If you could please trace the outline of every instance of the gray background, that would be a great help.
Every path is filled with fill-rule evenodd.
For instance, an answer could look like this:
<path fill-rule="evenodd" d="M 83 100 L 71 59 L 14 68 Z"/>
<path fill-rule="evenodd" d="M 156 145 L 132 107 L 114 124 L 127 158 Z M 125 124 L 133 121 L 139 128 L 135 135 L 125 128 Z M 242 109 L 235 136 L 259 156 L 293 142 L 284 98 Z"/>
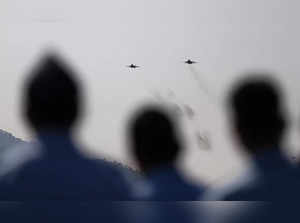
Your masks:
<path fill-rule="evenodd" d="M 22 81 L 26 78 L 26 72 L 42 53 L 44 49 L 56 48 L 72 62 L 79 73 L 88 95 L 86 116 L 80 136 L 83 142 L 88 145 L 85 151 L 92 155 L 104 155 L 134 166 L 126 151 L 124 136 L 126 120 L 136 106 L 147 100 L 157 100 L 157 93 L 163 98 L 177 103 L 190 105 L 196 112 L 196 116 L 192 122 L 183 117 L 183 126 L 188 140 L 186 156 L 182 163 L 191 173 L 206 182 L 219 182 L 226 176 L 238 173 L 241 167 L 245 167 L 245 159 L 232 144 L 230 128 L 226 120 L 226 110 L 222 104 L 228 88 L 241 72 L 252 68 L 275 71 L 276 77 L 280 79 L 286 91 L 288 109 L 292 123 L 287 149 L 290 155 L 296 154 L 299 142 L 297 132 L 299 64 L 299 34 L 298 26 L 300 2 L 290 0 L 201 0 L 118 0 L 103 1 L 91 0 L 53 0 L 49 1 L 41 0 L 0 0 L 0 66 L 1 100 L 0 119 L 1 128 L 27 140 L 32 137 L 22 122 L 19 110 Z M 209 135 L 213 147 L 209 150 L 198 147 L 193 134 L 195 129 Z M 181 62 L 190 57 L 199 62 L 191 68 Z M 141 69 L 131 70 L 124 66 L 131 63 L 142 65 Z M 195 80 L 195 75 L 201 79 L 201 87 Z"/>

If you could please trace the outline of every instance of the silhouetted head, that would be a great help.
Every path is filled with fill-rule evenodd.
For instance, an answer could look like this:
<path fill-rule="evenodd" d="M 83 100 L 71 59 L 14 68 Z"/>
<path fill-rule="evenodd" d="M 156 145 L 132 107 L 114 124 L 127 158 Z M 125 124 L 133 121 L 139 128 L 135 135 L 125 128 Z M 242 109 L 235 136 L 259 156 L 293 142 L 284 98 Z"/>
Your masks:
<path fill-rule="evenodd" d="M 229 99 L 233 114 L 233 124 L 238 137 L 241 142 L 250 153 L 260 153 L 267 149 L 272 149 L 279 148 L 285 127 L 285 121 L 282 112 L 280 90 L 275 82 L 271 79 L 260 77 L 252 77 L 240 82 L 231 93 Z"/>
<path fill-rule="evenodd" d="M 133 154 L 138 162 L 142 170 L 146 172 L 156 167 L 164 165 L 173 165 L 177 159 L 180 151 L 181 147 L 178 137 L 177 126 L 175 122 L 169 114 L 158 106 L 149 106 L 144 108 L 137 112 L 129 123 L 129 136 L 131 143 L 131 147 Z"/>
<path fill-rule="evenodd" d="M 30 76 L 25 84 L 24 101 L 24 108 L 25 116 L 31 126 L 38 131 L 42 129 L 65 129 L 70 130 L 73 126 L 78 116 L 80 107 L 80 91 L 79 86 L 71 70 L 56 56 L 52 55 L 48 55 L 42 59 L 40 63 L 34 68 Z"/>

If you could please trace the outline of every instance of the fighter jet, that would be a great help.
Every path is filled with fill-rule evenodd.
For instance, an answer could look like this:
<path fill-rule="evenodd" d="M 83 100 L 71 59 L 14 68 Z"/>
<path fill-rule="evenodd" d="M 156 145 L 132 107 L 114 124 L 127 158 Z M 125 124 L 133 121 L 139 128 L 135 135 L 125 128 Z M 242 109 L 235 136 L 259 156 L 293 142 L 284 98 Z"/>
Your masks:
<path fill-rule="evenodd" d="M 184 63 L 189 64 L 193 64 L 198 62 L 194 61 L 193 61 L 189 59 L 184 62 Z"/>
<path fill-rule="evenodd" d="M 134 64 L 130 64 L 132 65 L 128 65 L 127 67 L 134 69 L 138 68 L 140 67 Z"/>

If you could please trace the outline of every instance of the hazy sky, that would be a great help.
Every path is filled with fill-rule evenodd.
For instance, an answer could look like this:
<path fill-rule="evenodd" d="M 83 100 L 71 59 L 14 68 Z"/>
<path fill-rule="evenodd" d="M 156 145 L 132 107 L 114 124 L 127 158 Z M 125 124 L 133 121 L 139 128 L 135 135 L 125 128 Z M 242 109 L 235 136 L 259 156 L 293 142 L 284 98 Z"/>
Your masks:
<path fill-rule="evenodd" d="M 275 71 L 285 87 L 289 98 L 289 107 L 295 117 L 298 112 L 298 94 L 299 66 L 298 62 L 300 54 L 299 37 L 300 2 L 289 0 L 229 0 L 225 1 L 215 0 L 117 0 L 104 1 L 90 0 L 81 1 L 61 0 L 28 0 L 24 1 L 10 0 L 0 0 L 0 65 L 1 100 L 0 118 L 1 128 L 21 137 L 26 137 L 30 135 L 22 123 L 18 110 L 21 84 L 26 77 L 26 71 L 47 47 L 54 47 L 67 57 L 78 71 L 89 96 L 87 113 L 82 132 L 82 139 L 89 147 L 88 151 L 98 154 L 105 154 L 130 164 L 124 144 L 124 122 L 130 113 L 139 103 L 150 99 L 154 100 L 153 92 L 158 92 L 166 98 L 171 97 L 173 101 L 189 105 L 197 111 L 197 118 L 192 122 L 185 121 L 184 125 L 190 142 L 184 167 L 194 170 L 194 174 L 211 181 L 236 171 L 243 163 L 236 151 L 228 142 L 229 133 L 227 129 L 224 109 L 220 103 L 226 90 L 242 71 L 254 68 Z M 208 133 L 212 141 L 212 151 L 206 151 L 198 148 L 192 138 L 193 129 Z M 298 142 L 296 129 L 297 119 L 293 119 L 292 146 L 290 151 L 295 152 Z M 190 57 L 199 62 L 191 69 L 181 62 Z M 201 90 L 192 75 L 198 75 L 207 90 Z M 125 67 L 132 62 L 142 66 L 139 70 L 131 70 Z M 169 94 L 172 90 L 175 95 Z"/>

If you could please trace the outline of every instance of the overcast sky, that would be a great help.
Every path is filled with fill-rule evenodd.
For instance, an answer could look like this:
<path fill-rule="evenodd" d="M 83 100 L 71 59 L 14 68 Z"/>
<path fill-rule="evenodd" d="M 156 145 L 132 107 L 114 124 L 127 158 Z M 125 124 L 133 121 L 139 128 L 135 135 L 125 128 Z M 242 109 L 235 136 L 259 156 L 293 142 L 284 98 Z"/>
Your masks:
<path fill-rule="evenodd" d="M 209 181 L 218 180 L 243 166 L 243 161 L 229 142 L 230 133 L 226 124 L 225 110 L 221 102 L 227 89 L 242 71 L 251 69 L 273 70 L 282 81 L 289 99 L 289 107 L 295 117 L 298 111 L 299 58 L 300 54 L 299 39 L 299 17 L 300 2 L 289 0 L 229 0 L 225 1 L 215 0 L 129 0 L 112 0 L 108 1 L 86 0 L 53 0 L 49 1 L 33 0 L 20 1 L 14 0 L 0 0 L 0 65 L 1 100 L 0 118 L 1 128 L 10 132 L 19 137 L 28 138 L 30 134 L 23 125 L 18 111 L 22 82 L 26 77 L 26 71 L 47 47 L 53 47 L 59 50 L 75 67 L 79 73 L 88 94 L 87 114 L 82 131 L 82 140 L 86 143 L 93 154 L 104 154 L 127 163 L 131 163 L 127 155 L 124 140 L 124 121 L 135 107 L 143 101 L 154 100 L 153 92 L 158 92 L 164 97 L 178 103 L 190 105 L 196 112 L 197 116 L 193 122 L 185 120 L 184 124 L 189 141 L 185 166 L 198 176 Z M 192 133 L 194 129 L 208 134 L 212 142 L 212 151 L 202 150 L 196 146 Z M 290 152 L 295 152 L 298 144 L 296 119 L 294 118 Z M 182 63 L 187 57 L 199 62 L 191 68 Z M 142 68 L 132 71 L 125 66 L 131 63 L 137 63 Z M 201 85 L 195 81 L 195 74 L 201 79 Z"/>

